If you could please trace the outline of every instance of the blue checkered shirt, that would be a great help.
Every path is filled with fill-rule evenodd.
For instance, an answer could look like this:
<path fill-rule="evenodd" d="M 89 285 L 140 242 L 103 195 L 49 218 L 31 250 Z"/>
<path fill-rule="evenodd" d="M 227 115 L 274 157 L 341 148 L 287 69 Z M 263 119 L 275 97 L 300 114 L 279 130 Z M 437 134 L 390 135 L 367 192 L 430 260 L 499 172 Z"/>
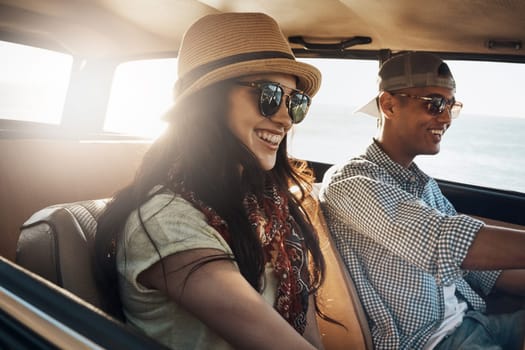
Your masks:
<path fill-rule="evenodd" d="M 368 318 L 375 349 L 421 349 L 443 321 L 444 315 L 443 287 L 456 283 L 456 296 L 471 309 L 483 311 L 485 307 L 484 301 L 474 290 L 486 295 L 490 292 L 500 272 L 496 271 L 464 271 L 460 267 L 469 247 L 483 223 L 465 215 L 458 215 L 451 203 L 443 196 L 436 181 L 421 171 L 414 163 L 407 169 L 391 160 L 375 141 L 367 149 L 365 154 L 351 160 L 344 165 L 332 167 L 325 176 L 320 195 L 321 203 L 337 247 L 355 283 L 360 298 Z"/>

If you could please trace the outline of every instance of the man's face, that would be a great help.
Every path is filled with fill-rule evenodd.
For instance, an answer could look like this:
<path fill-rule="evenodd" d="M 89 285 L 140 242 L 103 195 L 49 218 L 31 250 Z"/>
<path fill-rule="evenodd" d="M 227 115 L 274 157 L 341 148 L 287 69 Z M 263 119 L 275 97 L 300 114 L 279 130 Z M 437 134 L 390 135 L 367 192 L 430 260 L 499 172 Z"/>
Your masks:
<path fill-rule="evenodd" d="M 450 101 L 454 96 L 453 90 L 437 87 L 427 87 L 425 88 L 413 88 L 400 90 L 392 93 L 393 116 L 390 120 L 390 126 L 393 143 L 397 149 L 397 153 L 407 160 L 412 161 L 415 156 L 423 154 L 437 154 L 440 149 L 440 143 L 446 131 L 451 124 L 451 115 L 450 106 L 448 106 L 440 113 L 436 113 L 429 104 L 430 102 L 423 98 L 443 97 Z"/>

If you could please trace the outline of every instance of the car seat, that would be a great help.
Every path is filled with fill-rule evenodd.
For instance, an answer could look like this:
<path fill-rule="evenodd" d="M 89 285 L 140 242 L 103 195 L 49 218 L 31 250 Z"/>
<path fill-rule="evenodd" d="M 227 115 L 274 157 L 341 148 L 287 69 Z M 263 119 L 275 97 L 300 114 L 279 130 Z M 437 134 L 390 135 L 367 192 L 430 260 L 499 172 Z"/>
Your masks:
<path fill-rule="evenodd" d="M 36 212 L 23 224 L 18 241 L 15 260 L 17 264 L 39 275 L 76 295 L 109 314 L 112 309 L 108 299 L 97 285 L 94 270 L 94 243 L 98 218 L 104 210 L 108 201 L 106 198 L 98 200 L 90 200 L 49 206 Z"/>
<path fill-rule="evenodd" d="M 312 194 L 303 202 L 303 206 L 307 212 L 318 235 L 321 248 L 326 264 L 325 280 L 317 294 L 317 298 L 321 311 L 329 317 L 341 323 L 344 327 L 318 317 L 318 324 L 325 349 L 362 349 L 373 350 L 373 344 L 367 318 L 358 296 L 357 291 L 331 236 L 318 201 L 319 184 L 315 184 Z"/>

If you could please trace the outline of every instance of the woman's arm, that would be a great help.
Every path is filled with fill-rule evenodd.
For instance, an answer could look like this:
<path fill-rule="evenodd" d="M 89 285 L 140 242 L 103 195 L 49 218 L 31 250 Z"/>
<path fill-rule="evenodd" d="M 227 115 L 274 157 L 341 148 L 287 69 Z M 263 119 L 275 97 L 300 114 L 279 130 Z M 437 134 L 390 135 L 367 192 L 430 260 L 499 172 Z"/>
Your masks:
<path fill-rule="evenodd" d="M 291 327 L 251 286 L 244 278 L 231 260 L 218 260 L 205 263 L 195 270 L 190 271 L 203 259 L 225 253 L 212 249 L 196 249 L 173 254 L 163 259 L 166 276 L 165 278 L 160 261 L 140 274 L 138 280 L 142 285 L 162 291 L 213 330 L 235 348 L 266 349 L 316 349 L 311 344 Z"/>

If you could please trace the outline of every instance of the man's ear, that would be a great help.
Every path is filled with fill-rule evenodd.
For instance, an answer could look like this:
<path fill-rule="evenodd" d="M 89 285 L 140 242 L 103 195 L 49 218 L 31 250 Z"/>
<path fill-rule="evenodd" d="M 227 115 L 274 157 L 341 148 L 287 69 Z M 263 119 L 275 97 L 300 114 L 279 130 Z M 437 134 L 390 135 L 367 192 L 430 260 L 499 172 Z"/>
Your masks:
<path fill-rule="evenodd" d="M 392 95 L 384 90 L 379 96 L 379 104 L 381 109 L 387 118 L 389 119 L 393 118 L 395 101 Z"/>

